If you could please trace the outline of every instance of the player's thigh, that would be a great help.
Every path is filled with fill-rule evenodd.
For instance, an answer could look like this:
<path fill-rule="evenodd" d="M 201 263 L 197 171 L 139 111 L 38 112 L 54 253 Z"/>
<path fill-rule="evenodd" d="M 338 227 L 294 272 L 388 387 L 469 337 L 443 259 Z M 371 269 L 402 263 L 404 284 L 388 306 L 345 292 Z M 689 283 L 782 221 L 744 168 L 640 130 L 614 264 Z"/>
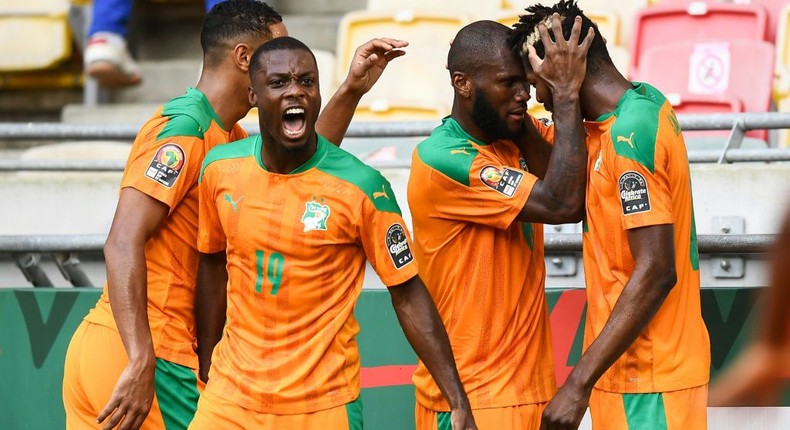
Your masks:
<path fill-rule="evenodd" d="M 197 377 L 196 370 L 158 358 L 156 362 L 155 385 L 155 396 L 157 400 L 158 412 L 166 426 L 167 430 L 186 430 L 193 418 L 197 409 L 199 394 L 203 385 Z"/>
<path fill-rule="evenodd" d="M 630 394 L 612 393 L 594 389 L 590 401 L 590 408 L 593 430 L 687 430 L 698 430 L 707 428 L 707 386 L 683 390 L 661 393 L 646 393 Z"/>
<path fill-rule="evenodd" d="M 513 429 L 534 430 L 539 429 L 542 412 L 546 408 L 546 403 L 514 406 L 510 407 L 480 409 L 472 410 L 478 430 L 509 430 Z M 426 408 L 417 402 L 415 408 L 416 430 L 452 430 L 450 412 L 437 412 Z"/>
<path fill-rule="evenodd" d="M 703 430 L 707 429 L 707 411 L 708 385 L 701 386 L 689 389 L 663 393 L 664 404 L 666 410 L 667 430 Z"/>
<path fill-rule="evenodd" d="M 288 415 L 265 414 L 240 407 L 210 392 L 204 392 L 199 401 L 197 411 L 194 418 L 188 430 L 212 430 L 216 429 L 231 430 L 241 430 L 255 428 L 317 430 L 333 429 L 342 430 L 362 430 L 362 404 L 360 398 L 348 404 L 312 413 Z"/>
<path fill-rule="evenodd" d="M 63 399 L 66 416 L 66 430 L 77 430 L 100 429 L 103 425 L 96 422 L 97 417 L 109 401 L 116 384 L 128 361 L 123 344 L 118 333 L 112 329 L 101 325 L 83 321 L 76 331 L 69 345 L 64 366 Z M 158 406 L 155 398 L 153 408 L 141 430 L 153 430 L 164 429 L 164 425 L 158 413 Z"/>

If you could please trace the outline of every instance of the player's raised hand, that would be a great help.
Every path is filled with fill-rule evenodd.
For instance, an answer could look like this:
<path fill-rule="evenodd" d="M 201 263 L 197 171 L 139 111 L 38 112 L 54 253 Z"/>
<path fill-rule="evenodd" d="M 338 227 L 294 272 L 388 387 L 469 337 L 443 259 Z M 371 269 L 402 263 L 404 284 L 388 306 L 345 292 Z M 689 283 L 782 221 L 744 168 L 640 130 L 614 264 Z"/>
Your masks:
<path fill-rule="evenodd" d="M 97 422 L 102 423 L 106 420 L 103 430 L 111 430 L 118 426 L 118 430 L 137 430 L 144 422 L 151 408 L 154 396 L 154 382 L 155 366 L 145 366 L 141 368 L 130 363 L 121 374 L 108 403 L 97 417 Z"/>
<path fill-rule="evenodd" d="M 468 408 L 460 408 L 451 410 L 451 424 L 453 430 L 477 430 L 471 410 Z"/>
<path fill-rule="evenodd" d="M 556 12 L 552 17 L 552 29 L 554 36 L 554 41 L 549 35 L 548 29 L 544 23 L 538 24 L 538 29 L 545 51 L 545 57 L 541 59 L 532 45 L 528 46 L 528 59 L 533 71 L 549 85 L 555 97 L 569 95 L 577 96 L 585 77 L 587 52 L 594 38 L 594 31 L 592 27 L 580 45 L 579 43 L 582 21 L 581 17 L 576 16 L 569 40 L 565 39 L 562 29 L 562 24 L 559 16 Z"/>
<path fill-rule="evenodd" d="M 558 391 L 554 397 L 547 406 L 542 415 L 541 421 L 540 430 L 577 430 L 589 403 L 590 391 L 576 385 L 569 379 Z"/>
<path fill-rule="evenodd" d="M 377 81 L 383 73 L 389 62 L 405 54 L 402 48 L 408 46 L 408 42 L 400 40 L 388 38 L 378 38 L 371 40 L 357 48 L 353 57 L 345 83 L 351 90 L 366 93 Z"/>

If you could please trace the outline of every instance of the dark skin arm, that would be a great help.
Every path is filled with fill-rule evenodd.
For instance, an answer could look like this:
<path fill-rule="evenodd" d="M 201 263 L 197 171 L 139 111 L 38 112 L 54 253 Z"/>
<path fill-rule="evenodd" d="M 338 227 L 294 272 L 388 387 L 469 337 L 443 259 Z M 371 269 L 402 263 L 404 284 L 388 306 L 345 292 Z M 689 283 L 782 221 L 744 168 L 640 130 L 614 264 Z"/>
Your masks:
<path fill-rule="evenodd" d="M 594 34 L 591 28 L 581 45 L 578 43 L 580 35 L 581 19 L 576 19 L 569 40 L 565 39 L 562 33 L 559 16 L 555 14 L 553 29 L 557 43 L 552 42 L 545 24 L 539 24 L 540 35 L 546 49 L 545 59 L 541 60 L 530 45 L 528 58 L 532 72 L 541 79 L 546 82 L 551 90 L 554 108 L 553 117 L 555 124 L 555 144 L 545 172 L 545 179 L 536 183 L 525 205 L 517 217 L 518 221 L 556 224 L 580 221 L 583 214 L 585 194 L 587 152 L 579 98 L 579 91 L 584 80 L 586 68 L 586 55 Z M 532 133 L 537 134 L 536 130 L 530 126 Z M 539 147 L 533 151 L 540 151 Z"/>
<path fill-rule="evenodd" d="M 593 386 L 608 368 L 623 354 L 650 322 L 676 283 L 674 247 L 674 233 L 672 225 L 656 225 L 628 230 L 628 241 L 636 266 L 614 307 L 608 320 L 600 334 L 585 352 L 569 375 L 564 385 L 560 388 L 543 413 L 540 430 L 554 430 L 577 429 L 587 407 Z"/>
<path fill-rule="evenodd" d="M 781 391 L 785 384 L 784 370 L 790 358 L 789 329 L 787 314 L 790 301 L 790 237 L 790 212 L 788 212 L 773 249 L 770 282 L 764 293 L 760 303 L 760 322 L 754 335 L 756 339 L 740 355 L 737 360 L 712 384 L 709 396 L 709 405 L 718 407 L 731 406 L 780 406 Z"/>
<path fill-rule="evenodd" d="M 339 147 L 345 135 L 361 97 L 370 90 L 383 73 L 390 61 L 406 54 L 401 48 L 407 47 L 408 42 L 388 38 L 372 39 L 356 49 L 346 79 L 322 111 L 316 123 L 317 132 Z"/>
<path fill-rule="evenodd" d="M 226 255 L 223 251 L 212 254 L 200 254 L 200 259 L 197 282 L 195 307 L 197 346 L 197 353 L 199 361 L 199 377 L 203 382 L 207 382 L 213 350 L 221 338 L 226 319 L 227 299 L 227 288 L 228 276 L 226 266 Z"/>
<path fill-rule="evenodd" d="M 119 430 L 136 430 L 141 426 L 150 410 L 154 395 L 154 377 L 156 361 L 147 314 L 147 270 L 145 258 L 145 244 L 168 215 L 169 209 L 167 205 L 133 188 L 123 188 L 121 194 L 109 235 L 104 247 L 107 272 L 108 293 L 115 321 L 129 360 L 128 364 L 118 379 L 110 399 L 97 418 L 97 423 L 105 422 L 104 430 L 112 429 L 122 421 Z"/>
<path fill-rule="evenodd" d="M 451 420 L 454 430 L 463 430 L 476 429 L 470 406 L 456 368 L 454 358 L 447 333 L 432 299 L 420 278 L 415 276 L 405 283 L 389 288 L 393 306 L 405 335 L 412 347 L 430 372 L 451 407 Z"/>

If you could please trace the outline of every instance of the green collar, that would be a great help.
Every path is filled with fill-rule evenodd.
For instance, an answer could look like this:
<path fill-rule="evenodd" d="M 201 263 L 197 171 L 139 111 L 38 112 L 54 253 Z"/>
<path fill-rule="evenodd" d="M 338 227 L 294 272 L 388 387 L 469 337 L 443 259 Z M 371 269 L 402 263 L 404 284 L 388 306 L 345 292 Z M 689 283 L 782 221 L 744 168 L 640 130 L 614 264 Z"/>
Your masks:
<path fill-rule="evenodd" d="M 188 87 L 186 91 L 186 96 L 197 100 L 204 106 L 205 110 L 209 113 L 211 117 L 223 130 L 227 131 L 216 113 L 213 107 L 208 100 L 204 93 L 197 89 L 192 87 Z"/>
<path fill-rule="evenodd" d="M 454 135 L 458 137 L 462 137 L 467 139 L 478 145 L 485 146 L 489 144 L 479 140 L 475 138 L 465 131 L 461 126 L 455 119 L 450 116 L 448 116 L 442 119 L 442 124 L 440 127 L 448 130 Z"/>
<path fill-rule="evenodd" d="M 305 172 L 317 166 L 322 161 L 328 150 L 328 145 L 332 145 L 324 137 L 316 133 L 317 142 L 316 143 L 316 152 L 304 163 L 287 174 L 297 174 Z M 263 146 L 262 137 L 259 133 L 253 141 L 253 153 L 256 160 L 261 168 L 268 172 L 262 160 L 262 156 Z"/>
<path fill-rule="evenodd" d="M 622 106 L 627 100 L 632 98 L 633 96 L 637 96 L 645 92 L 644 84 L 639 82 L 632 82 L 632 88 L 626 91 L 618 102 L 614 110 L 610 112 L 603 114 L 596 119 L 595 122 L 602 122 L 613 115 L 616 115 Z"/>

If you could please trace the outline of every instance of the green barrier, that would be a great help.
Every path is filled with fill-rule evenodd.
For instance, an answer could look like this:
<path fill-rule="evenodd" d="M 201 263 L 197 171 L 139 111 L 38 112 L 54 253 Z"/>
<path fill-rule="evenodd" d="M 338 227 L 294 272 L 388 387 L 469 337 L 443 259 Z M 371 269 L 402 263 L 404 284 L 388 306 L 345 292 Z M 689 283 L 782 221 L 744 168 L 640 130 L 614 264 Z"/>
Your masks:
<path fill-rule="evenodd" d="M 19 430 L 61 429 L 65 427 L 61 391 L 64 356 L 73 331 L 98 299 L 100 291 L 92 289 L 28 289 L 0 289 L 0 414 L 1 428 Z M 396 429 L 413 428 L 414 390 L 410 383 L 410 374 L 416 362 L 416 358 L 400 329 L 387 292 L 372 290 L 362 292 L 356 311 L 361 328 L 358 340 L 362 362 L 362 396 L 366 428 L 376 429 Z M 734 357 L 747 339 L 754 316 L 754 302 L 761 289 L 747 288 L 703 289 L 702 294 L 702 312 L 711 336 L 712 352 L 712 372 L 713 376 Z M 553 335 L 556 367 L 559 380 L 563 380 L 581 354 L 584 316 L 586 311 L 583 290 L 552 290 L 547 291 Z"/>

